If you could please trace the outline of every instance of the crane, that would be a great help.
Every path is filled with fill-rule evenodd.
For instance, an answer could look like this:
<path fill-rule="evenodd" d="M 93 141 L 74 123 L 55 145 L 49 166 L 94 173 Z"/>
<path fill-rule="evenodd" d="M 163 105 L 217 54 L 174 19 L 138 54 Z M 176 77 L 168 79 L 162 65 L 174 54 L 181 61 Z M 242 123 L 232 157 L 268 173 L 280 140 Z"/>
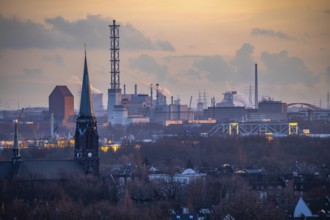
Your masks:
<path fill-rule="evenodd" d="M 18 124 L 33 124 L 33 122 L 21 122 L 22 115 L 24 111 L 24 108 L 22 108 L 21 112 L 19 114 L 18 118 L 13 120 L 14 126 L 14 136 L 13 153 L 13 163 L 20 159 L 19 147 L 18 138 Z"/>
<path fill-rule="evenodd" d="M 190 119 L 191 107 L 193 95 L 192 97 L 191 95 L 188 109 L 188 121 Z"/>

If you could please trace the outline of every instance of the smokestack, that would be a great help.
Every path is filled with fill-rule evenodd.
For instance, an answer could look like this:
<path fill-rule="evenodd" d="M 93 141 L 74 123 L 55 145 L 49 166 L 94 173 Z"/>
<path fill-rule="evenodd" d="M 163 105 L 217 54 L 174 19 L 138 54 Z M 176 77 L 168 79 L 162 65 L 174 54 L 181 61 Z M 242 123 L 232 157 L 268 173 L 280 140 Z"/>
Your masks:
<path fill-rule="evenodd" d="M 156 86 L 156 104 L 158 107 L 159 103 L 159 83 L 157 83 Z"/>
<path fill-rule="evenodd" d="M 153 84 L 150 84 L 150 89 L 151 103 L 151 109 L 153 106 Z"/>
<path fill-rule="evenodd" d="M 137 84 L 135 84 L 134 87 L 134 94 L 137 95 Z"/>
<path fill-rule="evenodd" d="M 252 107 L 253 106 L 252 101 L 252 87 L 250 82 L 249 91 L 249 107 Z"/>
<path fill-rule="evenodd" d="M 123 85 L 124 95 L 126 95 L 126 84 Z"/>
<path fill-rule="evenodd" d="M 255 67 L 255 109 L 258 109 L 258 67 L 256 62 Z"/>
<path fill-rule="evenodd" d="M 173 106 L 173 96 L 171 96 L 171 103 Z"/>

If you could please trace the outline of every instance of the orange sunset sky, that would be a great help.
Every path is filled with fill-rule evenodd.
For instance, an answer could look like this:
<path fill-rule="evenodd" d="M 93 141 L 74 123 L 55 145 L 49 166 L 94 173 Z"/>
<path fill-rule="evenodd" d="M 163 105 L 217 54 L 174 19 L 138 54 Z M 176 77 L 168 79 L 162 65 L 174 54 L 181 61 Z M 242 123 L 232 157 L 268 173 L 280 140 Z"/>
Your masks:
<path fill-rule="evenodd" d="M 249 86 L 254 83 L 254 62 L 259 64 L 259 97 L 268 97 L 286 102 L 305 102 L 326 107 L 327 93 L 330 89 L 330 0 L 270 1 L 253 0 L 249 1 L 195 0 L 144 0 L 66 1 L 18 0 L 14 1 L 0 0 L 0 109 L 14 109 L 32 106 L 48 106 L 48 96 L 56 85 L 67 85 L 75 96 L 75 107 L 79 106 L 79 90 L 83 69 L 84 43 L 87 44 L 88 67 L 94 92 L 103 92 L 105 105 L 110 81 L 109 44 L 109 25 L 114 18 L 120 25 L 120 56 L 121 84 L 125 83 L 128 93 L 134 92 L 134 83 L 138 84 L 138 93 L 149 93 L 149 83 L 159 83 L 163 87 L 168 89 L 168 96 L 180 97 L 182 103 L 188 104 L 191 95 L 195 106 L 199 90 L 206 90 L 208 98 L 215 97 L 218 103 L 222 100 L 222 93 L 229 90 L 237 90 L 242 99 L 248 99 Z"/>

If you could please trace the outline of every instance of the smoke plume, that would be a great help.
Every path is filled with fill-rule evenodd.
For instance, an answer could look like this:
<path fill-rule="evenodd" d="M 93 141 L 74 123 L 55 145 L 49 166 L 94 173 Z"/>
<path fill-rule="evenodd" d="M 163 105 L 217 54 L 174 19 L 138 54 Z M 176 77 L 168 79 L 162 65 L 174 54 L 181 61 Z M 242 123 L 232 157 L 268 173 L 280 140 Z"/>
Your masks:
<path fill-rule="evenodd" d="M 71 85 L 75 86 L 77 87 L 78 85 L 81 91 L 82 80 L 80 80 L 80 78 L 78 76 L 74 75 L 72 76 L 70 76 L 72 77 L 68 79 L 68 83 Z M 98 89 L 96 88 L 91 84 L 90 83 L 91 93 L 96 94 L 98 94 L 103 93 Z"/>
<path fill-rule="evenodd" d="M 158 89 L 161 94 L 167 97 L 170 97 L 171 95 L 171 93 L 169 89 L 165 87 L 159 86 L 158 85 Z M 152 84 L 147 82 L 142 82 L 142 85 L 147 87 L 150 88 L 150 84 Z M 151 85 L 153 86 L 152 87 L 154 91 L 154 93 L 156 93 L 156 89 L 157 89 L 156 83 Z"/>

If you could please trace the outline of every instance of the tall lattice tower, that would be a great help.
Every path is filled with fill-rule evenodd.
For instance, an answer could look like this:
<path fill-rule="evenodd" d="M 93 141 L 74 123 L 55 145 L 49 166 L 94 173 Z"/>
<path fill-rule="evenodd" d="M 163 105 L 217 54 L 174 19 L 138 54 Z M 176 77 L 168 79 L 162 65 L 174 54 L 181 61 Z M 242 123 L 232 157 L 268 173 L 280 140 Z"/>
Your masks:
<path fill-rule="evenodd" d="M 108 121 L 112 124 L 120 123 L 127 118 L 127 112 L 125 112 L 121 105 L 122 103 L 122 99 L 120 85 L 120 68 L 119 49 L 120 51 L 119 44 L 119 25 L 117 25 L 115 20 L 113 20 L 113 24 L 109 25 L 110 29 L 110 89 L 108 89 Z"/>
<path fill-rule="evenodd" d="M 121 25 L 117 25 L 113 19 L 113 24 L 109 25 L 110 29 L 110 72 L 111 76 L 110 89 L 113 90 L 120 90 L 120 67 L 119 62 L 120 64 L 119 53 L 119 49 L 120 51 L 119 44 L 119 26 Z"/>

